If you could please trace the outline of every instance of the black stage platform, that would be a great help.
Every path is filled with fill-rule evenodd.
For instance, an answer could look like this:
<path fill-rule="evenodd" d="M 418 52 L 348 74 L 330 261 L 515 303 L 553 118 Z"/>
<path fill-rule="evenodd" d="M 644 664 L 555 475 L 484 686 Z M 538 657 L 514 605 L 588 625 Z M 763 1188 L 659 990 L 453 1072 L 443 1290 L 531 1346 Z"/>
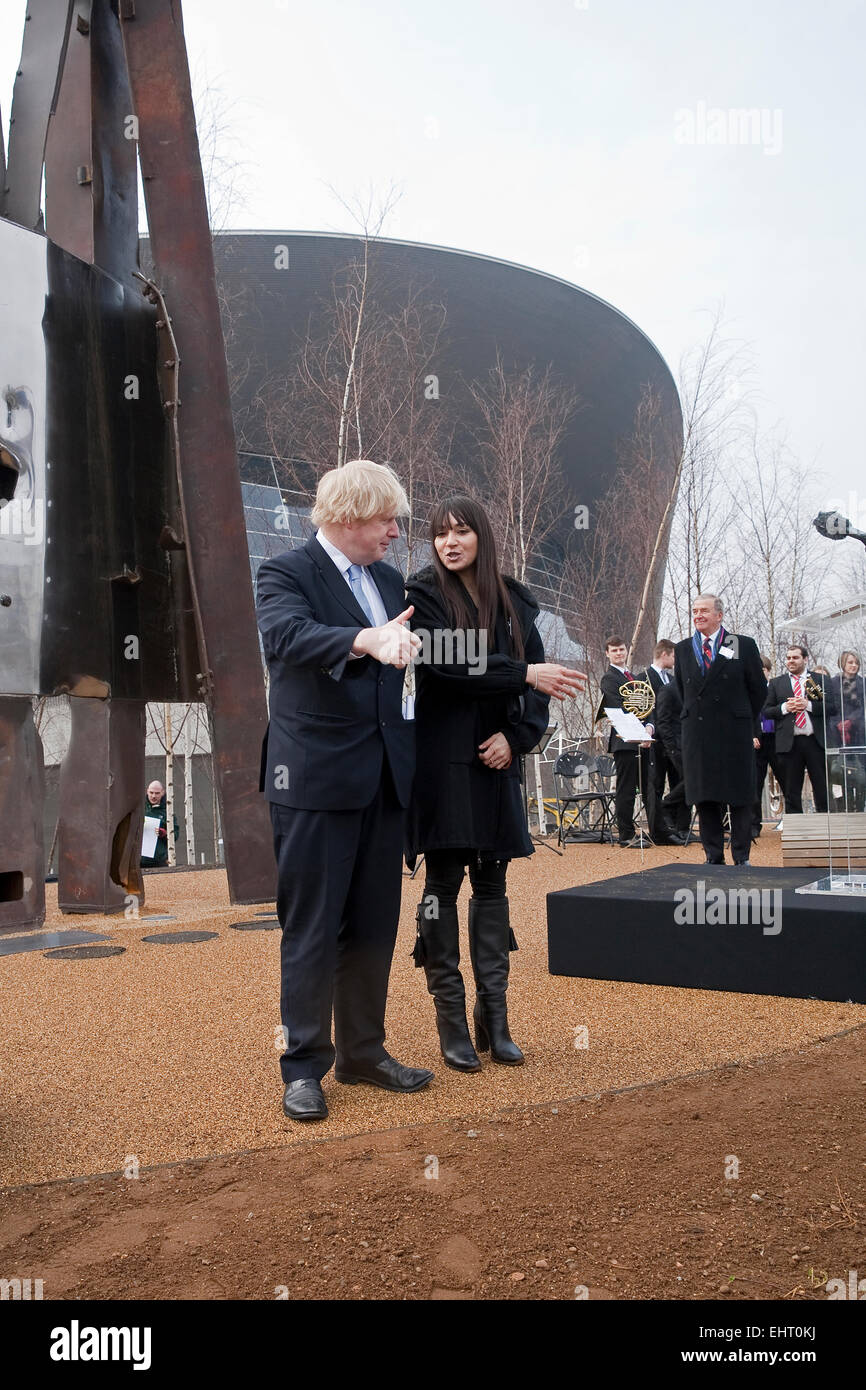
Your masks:
<path fill-rule="evenodd" d="M 818 879 L 825 871 L 813 868 L 786 869 L 678 864 L 662 866 L 605 881 L 551 893 L 547 895 L 549 967 L 551 974 L 620 981 L 860 1003 L 866 1003 L 866 899 L 859 897 L 796 894 L 793 889 Z M 734 897 L 731 890 L 750 890 L 750 898 Z"/>

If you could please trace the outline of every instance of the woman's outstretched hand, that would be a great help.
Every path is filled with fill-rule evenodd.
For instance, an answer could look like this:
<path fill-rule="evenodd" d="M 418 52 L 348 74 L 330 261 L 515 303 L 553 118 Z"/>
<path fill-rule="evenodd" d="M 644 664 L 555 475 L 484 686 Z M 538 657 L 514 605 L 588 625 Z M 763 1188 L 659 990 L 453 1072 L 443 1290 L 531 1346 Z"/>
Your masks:
<path fill-rule="evenodd" d="M 484 764 L 492 769 L 499 770 L 507 769 L 512 760 L 512 749 L 503 733 L 497 732 L 484 741 L 479 747 L 479 757 Z"/>
<path fill-rule="evenodd" d="M 527 673 L 527 684 L 559 700 L 581 693 L 585 688 L 587 678 L 586 674 L 552 663 L 528 664 Z"/>

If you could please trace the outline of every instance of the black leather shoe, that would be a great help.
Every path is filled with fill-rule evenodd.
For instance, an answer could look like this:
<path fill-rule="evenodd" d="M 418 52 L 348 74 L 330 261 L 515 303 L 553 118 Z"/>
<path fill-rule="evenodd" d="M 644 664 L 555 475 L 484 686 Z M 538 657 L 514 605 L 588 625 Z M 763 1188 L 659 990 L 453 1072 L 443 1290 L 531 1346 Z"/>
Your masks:
<path fill-rule="evenodd" d="M 712 865 L 724 865 L 726 860 L 722 859 L 716 859 L 706 858 L 705 863 Z"/>
<path fill-rule="evenodd" d="M 355 1068 L 335 1071 L 337 1081 L 346 1084 L 369 1084 L 386 1090 L 398 1092 L 415 1092 L 427 1086 L 435 1075 L 429 1070 L 404 1066 L 391 1057 L 387 1057 L 371 1068 Z"/>
<path fill-rule="evenodd" d="M 289 1118 L 302 1121 L 318 1120 L 327 1118 L 328 1110 L 320 1082 L 313 1078 L 302 1078 L 286 1084 L 283 1099 L 283 1112 Z"/>
<path fill-rule="evenodd" d="M 653 841 L 654 845 L 659 846 L 665 846 L 684 847 L 687 842 L 686 837 L 678 834 L 675 830 L 663 838 L 660 838 Z"/>

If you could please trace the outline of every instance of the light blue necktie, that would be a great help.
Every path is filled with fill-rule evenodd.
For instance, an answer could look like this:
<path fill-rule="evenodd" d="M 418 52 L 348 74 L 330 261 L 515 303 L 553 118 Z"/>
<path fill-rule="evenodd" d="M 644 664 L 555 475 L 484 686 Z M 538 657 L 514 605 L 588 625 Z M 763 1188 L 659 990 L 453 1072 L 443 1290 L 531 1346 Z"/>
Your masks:
<path fill-rule="evenodd" d="M 347 572 L 352 591 L 357 601 L 369 620 L 372 627 L 377 625 L 369 602 L 362 587 L 362 571 L 360 566 L 351 565 Z"/>

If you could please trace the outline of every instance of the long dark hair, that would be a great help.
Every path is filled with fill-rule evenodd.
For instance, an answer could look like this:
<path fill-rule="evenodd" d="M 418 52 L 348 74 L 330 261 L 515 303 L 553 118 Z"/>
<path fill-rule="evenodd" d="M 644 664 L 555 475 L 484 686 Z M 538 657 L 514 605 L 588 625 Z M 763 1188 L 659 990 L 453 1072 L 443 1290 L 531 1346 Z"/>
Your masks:
<path fill-rule="evenodd" d="M 489 518 L 480 503 L 468 495 L 458 494 L 446 498 L 434 507 L 430 520 L 430 535 L 434 573 L 451 621 L 456 629 L 471 629 L 476 621 L 470 611 L 467 592 L 459 578 L 442 564 L 435 546 L 436 537 L 449 529 L 451 516 L 458 523 L 468 526 L 477 535 L 478 545 L 475 566 L 475 581 L 479 596 L 478 626 L 487 630 L 491 649 L 494 645 L 497 609 L 503 610 L 510 633 L 511 656 L 521 661 L 525 656 L 522 630 L 507 587 L 499 568 L 495 539 Z"/>

